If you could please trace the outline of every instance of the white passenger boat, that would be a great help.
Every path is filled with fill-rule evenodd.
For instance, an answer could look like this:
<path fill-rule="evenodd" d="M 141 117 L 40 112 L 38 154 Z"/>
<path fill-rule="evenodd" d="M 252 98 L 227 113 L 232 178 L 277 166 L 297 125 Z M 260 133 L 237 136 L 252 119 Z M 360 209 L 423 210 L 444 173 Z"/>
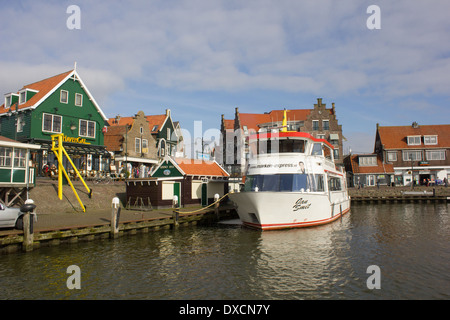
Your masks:
<path fill-rule="evenodd" d="M 305 132 L 293 132 L 283 129 L 277 132 L 258 133 L 249 137 L 249 147 L 257 154 L 251 157 L 245 178 L 244 190 L 228 195 L 236 206 L 239 217 L 245 226 L 265 230 L 305 227 L 315 226 L 331 222 L 339 218 L 350 210 L 350 200 L 346 187 L 346 179 L 344 171 L 336 168 L 333 157 L 333 147 L 327 140 L 317 139 Z"/>

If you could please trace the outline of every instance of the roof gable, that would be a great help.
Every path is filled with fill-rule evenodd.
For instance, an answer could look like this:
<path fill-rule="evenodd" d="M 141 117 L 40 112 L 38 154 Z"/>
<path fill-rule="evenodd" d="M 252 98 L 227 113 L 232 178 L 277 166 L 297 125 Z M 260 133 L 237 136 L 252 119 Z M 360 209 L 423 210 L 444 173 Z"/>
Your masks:
<path fill-rule="evenodd" d="M 23 91 L 25 89 L 36 91 L 36 93 L 28 100 L 25 103 L 11 106 L 12 107 L 17 105 L 18 110 L 29 109 L 27 108 L 35 109 L 69 79 L 73 78 L 80 82 L 81 86 L 103 119 L 107 121 L 107 118 L 79 76 L 76 70 L 71 70 L 49 78 L 26 85 L 21 89 L 17 92 Z M 9 111 L 9 108 L 5 108 L 4 103 L 0 108 L 0 115 L 5 113 Z"/>
<path fill-rule="evenodd" d="M 173 159 L 183 171 L 186 175 L 199 176 L 206 176 L 225 177 L 229 177 L 229 174 L 215 161 L 209 161 L 194 159 L 178 158 Z"/>

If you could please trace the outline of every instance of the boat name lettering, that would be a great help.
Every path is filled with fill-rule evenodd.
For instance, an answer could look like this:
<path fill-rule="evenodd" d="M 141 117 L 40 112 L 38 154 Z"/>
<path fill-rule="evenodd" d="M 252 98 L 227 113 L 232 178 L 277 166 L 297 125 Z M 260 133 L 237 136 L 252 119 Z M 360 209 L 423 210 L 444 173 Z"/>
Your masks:
<path fill-rule="evenodd" d="M 311 203 L 309 203 L 309 200 L 303 200 L 303 198 L 301 198 L 297 200 L 293 207 L 294 210 L 293 211 L 303 210 L 304 209 L 308 209 L 311 205 Z"/>
<path fill-rule="evenodd" d="M 256 168 L 272 168 L 272 167 L 276 168 L 293 167 L 297 167 L 297 164 L 287 163 L 283 163 L 285 164 L 266 164 L 252 165 L 249 167 L 253 169 Z"/>

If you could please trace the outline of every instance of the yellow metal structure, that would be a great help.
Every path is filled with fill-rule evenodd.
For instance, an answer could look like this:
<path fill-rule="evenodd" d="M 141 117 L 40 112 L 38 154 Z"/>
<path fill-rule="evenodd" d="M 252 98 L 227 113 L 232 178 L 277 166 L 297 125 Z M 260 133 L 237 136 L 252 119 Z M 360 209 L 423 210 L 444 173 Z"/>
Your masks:
<path fill-rule="evenodd" d="M 56 156 L 58 163 L 58 196 L 60 200 L 62 200 L 63 180 L 63 173 L 66 178 L 74 193 L 78 201 L 82 208 L 83 212 L 85 212 L 86 208 L 79 197 L 63 165 L 63 154 L 64 154 L 72 166 L 76 174 L 80 179 L 87 190 L 89 194 L 89 198 L 91 199 L 92 191 L 87 185 L 69 156 L 63 146 L 63 134 L 57 134 L 51 136 L 52 140 L 52 150 Z"/>
<path fill-rule="evenodd" d="M 289 131 L 287 129 L 287 112 L 289 112 L 288 110 L 284 109 L 284 111 L 282 123 L 282 127 L 281 132 L 285 132 Z"/>

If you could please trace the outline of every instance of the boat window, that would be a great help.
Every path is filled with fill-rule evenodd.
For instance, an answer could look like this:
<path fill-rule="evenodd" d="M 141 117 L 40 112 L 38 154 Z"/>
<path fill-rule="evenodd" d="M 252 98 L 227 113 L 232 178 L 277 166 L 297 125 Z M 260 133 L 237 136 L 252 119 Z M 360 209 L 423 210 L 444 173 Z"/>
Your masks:
<path fill-rule="evenodd" d="M 320 143 L 315 143 L 313 144 L 312 155 L 316 155 L 321 156 L 322 154 L 322 144 Z"/>
<path fill-rule="evenodd" d="M 276 139 L 269 140 L 259 140 L 257 145 L 259 154 L 272 153 L 305 153 L 305 141 L 296 139 L 284 139 L 280 140 Z"/>
<path fill-rule="evenodd" d="M 324 191 L 324 180 L 323 175 L 319 174 L 312 175 L 304 174 L 276 174 L 272 175 L 251 175 L 246 177 L 244 191 L 256 191 L 260 192 L 265 191 L 279 192 L 277 191 L 288 192 L 293 192 L 308 191 L 306 190 L 317 192 Z"/>
<path fill-rule="evenodd" d="M 336 177 L 329 177 L 328 182 L 328 186 L 330 191 L 338 191 L 342 190 L 341 185 L 341 179 Z"/>

